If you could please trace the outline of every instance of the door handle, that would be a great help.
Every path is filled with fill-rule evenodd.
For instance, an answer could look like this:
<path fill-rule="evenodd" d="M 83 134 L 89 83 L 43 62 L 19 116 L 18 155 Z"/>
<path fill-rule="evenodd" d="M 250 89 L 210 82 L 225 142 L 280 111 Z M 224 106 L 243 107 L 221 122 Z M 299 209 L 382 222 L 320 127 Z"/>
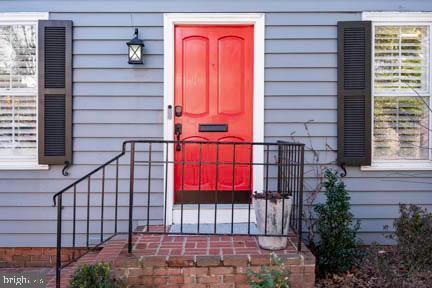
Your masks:
<path fill-rule="evenodd" d="M 182 133 L 182 124 L 177 123 L 176 125 L 175 123 L 175 134 L 177 143 L 176 144 L 176 151 L 181 151 L 181 145 L 179 141 L 180 141 L 180 136 Z"/>

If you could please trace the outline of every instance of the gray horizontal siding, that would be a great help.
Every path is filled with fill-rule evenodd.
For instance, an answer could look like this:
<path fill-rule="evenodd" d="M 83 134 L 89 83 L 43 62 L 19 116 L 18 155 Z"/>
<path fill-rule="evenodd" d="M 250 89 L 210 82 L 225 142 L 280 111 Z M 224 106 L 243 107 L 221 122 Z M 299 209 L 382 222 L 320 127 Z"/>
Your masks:
<path fill-rule="evenodd" d="M 320 25 L 296 27 L 300 24 L 294 24 L 297 26 L 278 25 L 280 26 L 268 26 L 265 32 L 266 39 L 337 39 L 336 31 L 334 31 L 333 27 L 335 23 L 326 26 Z M 79 40 L 120 40 L 128 41 L 131 37 L 131 31 L 129 25 L 126 27 L 94 27 L 94 25 L 86 26 L 77 26 L 81 23 L 75 23 L 74 31 L 74 39 Z M 163 27 L 154 27 L 133 25 L 139 29 L 140 36 L 144 41 L 151 40 L 163 40 Z"/>
<path fill-rule="evenodd" d="M 105 68 L 103 69 L 74 69 L 73 78 L 74 76 L 74 82 L 78 83 L 81 82 L 118 82 L 122 83 L 127 82 L 139 82 L 143 83 L 150 82 L 163 83 L 163 69 L 139 69 L 135 70 L 129 69 L 109 69 Z"/>
<path fill-rule="evenodd" d="M 307 13 L 292 13 L 283 11 L 305 10 L 303 0 L 292 3 L 276 1 L 203 1 L 183 0 L 184 6 L 172 1 L 148 1 L 131 5 L 114 1 L 102 4 L 94 0 L 79 6 L 76 1 L 64 1 L 60 4 L 52 1 L 21 2 L 2 1 L 3 10 L 17 11 L 52 10 L 51 19 L 74 20 L 73 54 L 74 122 L 73 126 L 74 164 L 70 169 L 71 177 L 62 177 L 60 166 L 53 166 L 47 171 L 0 171 L 0 246 L 54 246 L 56 210 L 52 206 L 52 195 L 73 181 L 120 152 L 122 142 L 126 139 L 161 139 L 163 135 L 163 12 L 173 11 L 188 12 L 193 11 L 258 12 L 266 11 L 265 76 L 265 136 L 267 141 L 292 140 L 303 142 L 320 152 L 320 165 L 333 163 L 336 156 L 336 143 L 337 132 L 336 119 L 336 66 L 336 25 L 338 21 L 360 20 L 359 7 L 396 9 L 398 1 L 377 4 L 373 1 L 329 1 L 324 5 L 307 5 Z M 393 218 L 398 215 L 398 202 L 423 204 L 432 209 L 431 173 L 401 172 L 363 172 L 356 168 L 349 168 L 345 181 L 351 193 L 354 215 L 362 221 L 361 236 L 366 243 L 375 240 L 386 241 L 382 236 L 382 226 L 391 224 Z M 162 219 L 163 193 L 163 174 L 160 168 L 153 172 L 150 218 L 153 222 Z M 144 65 L 127 65 L 126 42 L 132 37 L 133 27 L 138 27 L 145 46 Z M 106 171 L 105 218 L 107 222 L 106 231 L 111 231 L 113 215 L 115 169 L 111 166 Z M 146 168 L 137 168 L 136 219 L 145 220 L 146 211 L 143 207 L 147 198 Z M 124 165 L 129 159 L 123 159 L 120 168 L 120 226 L 124 225 L 127 214 L 128 168 Z M 91 184 L 95 190 L 92 194 L 91 231 L 99 232 L 100 202 L 100 175 L 96 175 Z M 307 151 L 306 158 L 305 190 L 307 194 L 316 184 L 316 176 L 313 172 L 313 153 Z M 77 185 L 77 198 L 79 218 L 84 220 L 87 191 L 86 183 Z M 71 193 L 63 198 L 66 204 L 65 215 L 71 215 Z M 64 230 L 71 231 L 71 221 L 64 221 Z M 85 224 L 80 220 L 77 227 L 81 236 Z M 409 6 L 415 10 L 420 2 L 414 0 Z M 421 10 L 432 9 L 429 4 L 421 3 Z M 140 11 L 144 13 L 121 13 L 133 9 L 127 6 L 136 6 L 133 12 Z M 311 13 L 318 9 L 331 12 Z"/>
<path fill-rule="evenodd" d="M 317 53 L 299 54 L 266 54 L 265 59 L 266 67 L 279 67 L 284 68 L 288 67 L 295 68 L 304 68 L 302 67 L 311 68 L 330 68 L 337 67 L 336 53 L 329 53 L 323 54 Z"/>
<path fill-rule="evenodd" d="M 147 113 L 143 115 L 142 110 L 134 109 L 125 114 L 124 110 L 98 110 L 76 110 L 73 115 L 76 120 L 75 123 L 80 124 L 90 124 L 94 123 L 105 124 L 156 124 L 161 122 L 163 117 L 162 111 L 147 111 Z M 320 113 L 315 115 L 311 115 L 307 113 L 310 110 L 292 110 L 288 115 L 285 109 L 279 108 L 278 110 L 274 109 L 266 111 L 265 116 L 267 120 L 267 123 L 283 123 L 287 121 L 291 123 L 303 123 L 308 121 L 312 121 L 324 123 L 336 123 L 336 117 L 334 109 L 332 110 L 325 110 Z"/>
<path fill-rule="evenodd" d="M 100 69 L 105 68 L 110 69 L 121 68 L 130 69 L 130 64 L 127 63 L 127 55 L 89 55 L 82 54 L 78 55 L 74 55 L 73 62 L 74 68 L 98 68 Z M 135 71 L 142 69 L 160 68 L 163 67 L 163 55 L 146 55 L 144 59 L 146 63 L 145 66 L 139 66 L 133 67 Z"/>
<path fill-rule="evenodd" d="M 265 45 L 266 53 L 270 54 L 285 53 L 336 53 L 336 41 L 328 39 L 320 39 L 320 46 L 315 45 L 318 39 L 267 39 Z M 121 39 L 122 40 L 74 40 L 73 47 L 74 51 L 74 55 L 78 54 L 77 50 L 82 52 L 79 54 L 91 55 L 95 54 L 102 55 L 123 55 L 125 48 L 125 40 Z M 147 43 L 143 50 L 146 55 L 163 55 L 163 40 L 148 40 L 144 42 Z"/>
<path fill-rule="evenodd" d="M 405 0 L 396 0 L 392 1 L 380 0 L 362 0 L 364 1 L 350 0 L 343 1 L 335 0 L 331 0 L 323 2 L 299 1 L 278 1 L 242 0 L 238 1 L 226 0 L 220 0 L 216 1 L 210 0 L 182 0 L 181 4 L 176 0 L 172 0 L 162 1 L 158 0 L 136 1 L 112 1 L 100 0 L 86 1 L 84 6 L 81 2 L 71 0 L 65 1 L 59 1 L 43 0 L 35 2 L 31 0 L 17 1 L 10 0 L 8 1 L 2 1 L 2 7 L 4 11 L 35 11 L 72 12 L 108 12 L 112 13 L 123 12 L 129 12 L 134 16 L 136 11 L 151 12 L 258 12 L 278 12 L 285 11 L 306 13 L 315 12 L 323 13 L 331 11 L 332 15 L 338 15 L 333 12 L 345 12 L 349 11 L 353 12 L 364 11 L 432 11 L 432 5 L 429 1 L 417 0 L 412 0 L 408 2 Z M 127 19 L 121 18 L 127 23 Z"/>
<path fill-rule="evenodd" d="M 288 67 L 293 68 L 336 68 L 336 53 L 328 54 L 312 53 L 306 54 L 266 54 L 265 58 L 266 68 L 286 68 Z M 73 63 L 75 68 L 110 68 L 108 69 L 121 68 L 130 69 L 130 66 L 127 62 L 127 55 L 88 55 L 81 54 L 77 55 L 74 55 Z M 159 68 L 163 67 L 163 55 L 150 55 L 146 54 L 144 59 L 145 63 L 145 66 L 137 66 L 133 69 L 136 70 L 154 68 Z"/>
<path fill-rule="evenodd" d="M 135 96 L 119 96 L 105 97 L 106 101 L 100 101 L 100 98 L 97 96 L 76 96 L 73 103 L 74 109 L 79 111 L 96 110 L 116 111 L 127 110 L 148 110 L 152 111 L 162 110 L 163 100 L 159 95 L 154 97 L 150 96 L 145 97 Z"/>
<path fill-rule="evenodd" d="M 74 27 L 73 31 L 75 40 L 117 40 L 121 39 L 125 41 L 131 40 L 129 39 L 132 37 L 130 27 L 94 27 L 95 25 L 84 26 L 80 26 L 80 23 L 74 23 Z M 156 27 L 143 26 L 135 25 L 135 27 L 139 29 L 140 36 L 144 41 L 151 40 L 163 40 L 163 27 L 160 26 Z"/>
<path fill-rule="evenodd" d="M 74 26 L 108 27 L 135 26 L 142 26 L 159 27 L 163 26 L 163 18 L 161 17 L 161 13 L 60 13 L 55 13 L 55 19 L 74 20 Z M 268 26 L 296 26 L 300 25 L 305 26 L 321 26 L 336 25 L 338 21 L 343 21 L 358 20 L 358 13 L 324 13 L 320 14 L 312 13 L 292 13 L 280 12 L 278 13 L 267 13 L 266 24 Z"/>
<path fill-rule="evenodd" d="M 124 83 L 76 83 L 73 85 L 74 91 L 74 95 L 81 96 L 113 96 L 117 95 L 134 96 L 162 96 L 163 83 L 156 83 L 152 82 L 148 83 L 134 83 L 126 82 Z M 293 81 L 287 82 L 265 82 L 265 94 L 270 96 L 279 95 L 287 96 L 292 95 L 336 95 L 336 82 L 305 81 Z"/>
<path fill-rule="evenodd" d="M 122 83 L 129 82 L 150 82 L 163 83 L 163 69 L 117 69 L 119 68 L 111 69 L 107 68 L 99 69 L 92 68 L 80 69 L 74 69 L 74 82 L 78 83 L 81 82 L 118 82 Z M 321 82 L 336 81 L 336 68 L 266 68 L 265 71 L 265 77 L 268 82 L 284 82 L 307 81 L 319 81 Z"/>

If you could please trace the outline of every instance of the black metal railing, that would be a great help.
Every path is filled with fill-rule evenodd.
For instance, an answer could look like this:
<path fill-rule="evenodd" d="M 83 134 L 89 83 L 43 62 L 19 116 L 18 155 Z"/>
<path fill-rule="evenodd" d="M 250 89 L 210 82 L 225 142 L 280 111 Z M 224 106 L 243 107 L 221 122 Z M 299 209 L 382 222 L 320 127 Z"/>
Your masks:
<path fill-rule="evenodd" d="M 301 249 L 304 157 L 304 144 L 279 141 L 275 143 L 235 142 L 131 140 L 123 142 L 122 152 L 54 195 L 54 203 L 57 207 L 57 248 L 56 283 L 59 288 L 61 269 L 79 258 L 91 249 L 98 248 L 116 235 L 123 234 L 128 235 L 128 251 L 132 253 L 133 235 L 139 233 L 183 235 L 238 235 L 287 237 L 291 234 L 297 238 L 297 251 Z M 289 229 L 282 228 L 280 232 L 274 233 L 267 232 L 267 204 L 275 191 L 287 195 L 292 203 L 289 222 Z M 266 192 L 265 230 L 261 231 L 255 226 L 254 207 L 252 194 Z M 70 259 L 65 259 L 62 254 L 63 246 L 73 250 Z"/>

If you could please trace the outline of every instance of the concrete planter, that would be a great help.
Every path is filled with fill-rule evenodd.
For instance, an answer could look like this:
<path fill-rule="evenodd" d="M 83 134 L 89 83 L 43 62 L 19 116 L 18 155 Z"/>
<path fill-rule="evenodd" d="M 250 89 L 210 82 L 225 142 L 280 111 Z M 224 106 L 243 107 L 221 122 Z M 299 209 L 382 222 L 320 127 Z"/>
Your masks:
<path fill-rule="evenodd" d="M 267 199 L 267 218 L 266 217 L 266 198 L 254 198 L 254 206 L 256 217 L 257 227 L 260 234 L 275 235 L 287 235 L 289 230 L 289 220 L 292 204 L 292 196 L 284 199 Z M 270 236 L 259 236 L 258 241 L 261 248 L 269 250 L 280 250 L 286 248 L 287 244 L 287 236 L 274 237 Z M 265 222 L 267 220 L 267 227 L 265 227 Z"/>

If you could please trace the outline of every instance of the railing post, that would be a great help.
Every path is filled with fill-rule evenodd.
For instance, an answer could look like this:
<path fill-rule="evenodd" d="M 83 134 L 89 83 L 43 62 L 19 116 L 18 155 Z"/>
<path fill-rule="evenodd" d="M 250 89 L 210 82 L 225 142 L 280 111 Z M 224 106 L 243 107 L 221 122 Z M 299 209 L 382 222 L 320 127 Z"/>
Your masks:
<path fill-rule="evenodd" d="M 277 192 L 281 193 L 282 171 L 281 166 L 283 165 L 282 162 L 282 153 L 281 148 L 283 144 L 279 141 L 278 140 L 276 145 L 278 150 L 277 165 L 277 169 L 278 173 L 277 178 Z M 285 192 L 284 190 L 283 192 Z"/>
<path fill-rule="evenodd" d="M 302 246 L 302 223 L 303 203 L 304 177 L 304 145 L 300 145 L 300 154 L 301 152 L 300 159 L 300 173 L 299 202 L 299 206 L 298 235 L 298 252 L 301 252 Z"/>
<path fill-rule="evenodd" d="M 60 288 L 61 278 L 61 246 L 62 220 L 62 195 L 59 195 L 57 205 L 57 237 L 56 258 L 56 287 Z"/>
<path fill-rule="evenodd" d="M 86 228 L 86 245 L 87 251 L 89 248 L 89 244 L 90 220 L 90 201 L 91 183 L 91 175 L 88 176 L 87 187 L 87 209 Z"/>
<path fill-rule="evenodd" d="M 152 156 L 152 143 L 149 143 L 148 150 L 149 148 L 148 169 L 148 180 L 147 203 L 147 226 L 146 228 L 149 233 L 150 231 L 150 202 L 151 196 L 150 198 L 151 192 L 151 174 Z"/>
<path fill-rule="evenodd" d="M 115 192 L 115 221 L 114 234 L 117 234 L 118 220 L 118 201 L 119 183 L 119 161 L 117 158 L 116 163 L 116 169 Z"/>
<path fill-rule="evenodd" d="M 166 142 L 165 149 L 165 160 L 164 167 L 165 171 L 164 188 L 164 222 L 163 224 L 164 228 L 164 232 L 166 232 L 167 216 L 167 203 L 168 183 L 168 179 L 169 159 L 169 144 L 170 143 Z"/>
<path fill-rule="evenodd" d="M 100 242 L 103 242 L 104 240 L 104 205 L 105 199 L 104 201 L 105 195 L 105 165 L 102 169 L 102 179 L 101 198 L 101 213 L 100 232 Z"/>
<path fill-rule="evenodd" d="M 129 205 L 129 219 L 128 240 L 128 254 L 132 253 L 132 231 L 133 227 L 132 226 L 133 208 L 133 204 L 134 184 L 134 176 L 135 156 L 135 142 L 131 142 L 130 161 L 130 184 Z"/>
<path fill-rule="evenodd" d="M 72 244 L 72 250 L 73 248 L 72 255 L 72 260 L 75 260 L 75 255 L 76 239 L 76 191 L 77 193 L 76 185 L 74 185 L 73 192 L 73 227 Z"/>

